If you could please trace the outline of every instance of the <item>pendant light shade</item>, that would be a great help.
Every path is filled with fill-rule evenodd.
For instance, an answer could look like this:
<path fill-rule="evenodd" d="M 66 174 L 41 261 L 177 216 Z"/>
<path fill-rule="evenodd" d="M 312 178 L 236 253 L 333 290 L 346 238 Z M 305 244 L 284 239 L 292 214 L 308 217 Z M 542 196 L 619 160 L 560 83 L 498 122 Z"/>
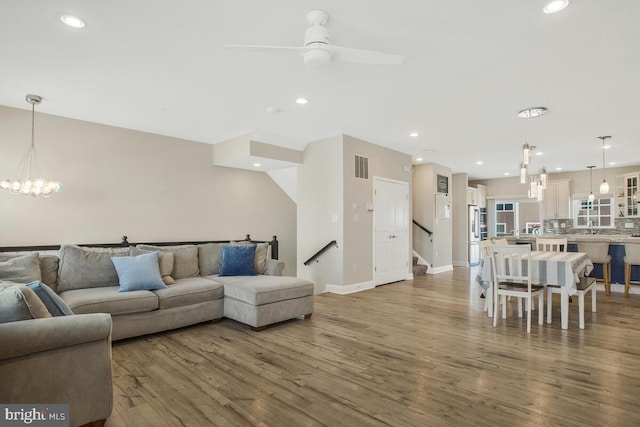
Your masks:
<path fill-rule="evenodd" d="M 38 163 L 38 159 L 34 142 L 35 105 L 41 103 L 41 97 L 36 95 L 26 94 L 26 101 L 31 104 L 32 108 L 31 127 L 31 143 L 27 152 L 18 166 L 16 174 L 11 178 L 0 181 L 0 188 L 7 190 L 14 194 L 18 194 L 36 196 L 42 196 L 47 197 L 56 192 L 60 191 L 61 187 L 60 182 L 49 180 L 42 164 Z"/>
<path fill-rule="evenodd" d="M 520 183 L 522 184 L 526 184 L 527 182 L 527 170 L 526 165 L 522 164 L 521 163 L 520 170 Z"/>
<path fill-rule="evenodd" d="M 601 184 L 600 185 L 600 194 L 604 194 L 608 193 L 610 188 L 608 183 L 604 177 L 605 165 L 605 141 L 610 138 L 612 137 L 610 136 L 599 136 L 601 137 L 597 137 L 602 140 L 602 158 L 603 180 Z"/>
<path fill-rule="evenodd" d="M 591 202 L 595 201 L 595 196 L 593 192 L 593 188 L 592 171 L 596 166 L 592 166 L 587 166 L 588 169 L 589 167 L 590 173 L 590 193 L 588 197 L 588 201 Z"/>
<path fill-rule="evenodd" d="M 540 184 L 542 189 L 546 189 L 547 187 L 548 174 L 547 173 L 546 167 L 543 167 L 540 172 Z"/>
<path fill-rule="evenodd" d="M 531 146 L 530 148 L 529 144 L 525 143 L 523 146 L 523 164 L 525 167 L 528 166 L 530 160 L 530 156 Z"/>

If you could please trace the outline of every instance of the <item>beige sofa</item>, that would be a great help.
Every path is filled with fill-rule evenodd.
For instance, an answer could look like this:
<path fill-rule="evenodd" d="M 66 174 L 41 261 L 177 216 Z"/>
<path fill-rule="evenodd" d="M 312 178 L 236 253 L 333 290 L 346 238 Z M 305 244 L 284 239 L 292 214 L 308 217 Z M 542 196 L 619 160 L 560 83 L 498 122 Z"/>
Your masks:
<path fill-rule="evenodd" d="M 109 314 L 88 314 L 84 315 L 32 319 L 0 324 L 0 401 L 4 404 L 69 404 L 70 426 L 78 426 L 88 424 L 101 425 L 112 412 L 111 321 Z"/>
<path fill-rule="evenodd" d="M 302 316 L 309 318 L 313 311 L 314 287 L 312 283 L 295 277 L 283 276 L 284 263 L 268 256 L 269 252 L 274 253 L 272 242 L 256 242 L 255 270 L 258 274 L 254 276 L 241 276 L 219 277 L 222 245 L 251 243 L 247 241 L 234 242 L 198 242 L 186 244 L 171 244 L 103 245 L 109 247 L 62 245 L 57 256 L 40 255 L 41 280 L 55 290 L 75 314 L 111 313 L 113 325 L 112 340 L 118 340 L 173 329 L 211 320 L 216 321 L 226 317 L 246 324 L 259 331 L 268 325 Z M 162 272 L 164 259 L 160 258 L 160 270 L 167 285 L 165 289 L 119 292 L 118 278 L 110 257 L 148 252 L 159 251 L 161 256 L 168 253 L 173 260 L 168 270 Z"/>

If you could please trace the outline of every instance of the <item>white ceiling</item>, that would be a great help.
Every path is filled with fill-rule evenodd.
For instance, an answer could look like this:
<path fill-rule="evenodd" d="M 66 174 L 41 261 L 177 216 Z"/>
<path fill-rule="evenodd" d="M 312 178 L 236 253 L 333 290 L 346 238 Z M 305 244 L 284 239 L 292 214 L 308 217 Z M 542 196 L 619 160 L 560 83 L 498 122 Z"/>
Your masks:
<path fill-rule="evenodd" d="M 600 135 L 613 135 L 606 158 L 621 165 L 640 164 L 640 24 L 640 0 L 573 0 L 567 9 L 551 16 L 541 13 L 545 0 L 408 0 L 392 2 L 387 0 L 287 0 L 171 1 L 1 0 L 0 11 L 0 104 L 27 109 L 24 95 L 31 92 L 45 98 L 36 111 L 214 144 L 249 131 L 262 136 L 262 141 L 301 150 L 308 142 L 344 133 L 451 167 L 478 179 L 517 174 L 524 135 L 545 154 L 534 159 L 533 166 L 582 170 L 589 164 L 601 165 Z M 299 56 L 238 51 L 222 47 L 226 44 L 302 45 L 307 11 L 320 7 L 330 13 L 328 25 L 333 44 L 405 55 L 405 64 L 393 66 L 334 64 L 325 69 L 308 69 Z M 534 120 L 517 119 L 516 112 L 531 106 L 546 106 L 550 114 Z M 80 16 L 88 23 L 83 31 L 66 28 L 58 19 L 65 12 Z M 301 95 L 311 100 L 303 107 L 294 102 Z M 278 107 L 279 113 L 268 114 L 266 107 Z M 407 135 L 413 130 L 421 134 L 415 140 Z"/>

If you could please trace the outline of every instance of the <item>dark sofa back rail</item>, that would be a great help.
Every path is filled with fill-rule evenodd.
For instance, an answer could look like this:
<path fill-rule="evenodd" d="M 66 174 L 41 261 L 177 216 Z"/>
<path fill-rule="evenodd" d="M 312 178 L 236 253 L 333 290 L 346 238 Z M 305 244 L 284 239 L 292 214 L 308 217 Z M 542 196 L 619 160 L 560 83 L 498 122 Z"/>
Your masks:
<path fill-rule="evenodd" d="M 134 246 L 138 244 L 144 244 L 158 246 L 191 245 L 195 245 L 209 243 L 229 243 L 230 240 L 189 241 L 173 242 L 139 242 L 133 243 L 129 242 L 127 236 L 122 236 L 122 241 L 118 243 L 79 244 L 78 246 L 111 248 L 109 247 L 123 247 Z M 0 252 L 24 252 L 47 251 L 54 251 L 60 249 L 60 245 L 41 245 L 39 246 L 12 246 L 0 247 Z M 253 240 L 248 233 L 245 238 L 234 241 L 248 241 L 254 243 L 268 243 L 271 248 L 271 258 L 277 260 L 278 258 L 278 249 L 279 243 L 275 235 L 271 241 L 267 241 Z"/>

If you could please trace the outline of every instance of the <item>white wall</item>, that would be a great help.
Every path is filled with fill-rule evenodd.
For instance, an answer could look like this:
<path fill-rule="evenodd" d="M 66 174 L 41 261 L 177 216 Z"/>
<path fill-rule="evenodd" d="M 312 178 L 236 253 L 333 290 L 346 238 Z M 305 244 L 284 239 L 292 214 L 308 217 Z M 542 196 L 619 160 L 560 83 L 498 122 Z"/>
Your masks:
<path fill-rule="evenodd" d="M 468 177 L 466 173 L 459 173 L 453 174 L 452 179 L 453 183 L 450 190 L 452 202 L 452 260 L 454 266 L 468 266 L 468 248 L 469 228 L 467 196 L 468 181 Z"/>
<path fill-rule="evenodd" d="M 212 166 L 212 145 L 36 113 L 36 150 L 53 178 L 62 182 L 63 191 L 48 198 L 33 198 L 0 191 L 0 246 L 72 243 L 118 243 L 122 235 L 127 235 L 130 241 L 166 241 L 239 239 L 248 233 L 257 240 L 269 240 L 275 234 L 280 242 L 280 259 L 287 263 L 286 274 L 296 275 L 296 205 L 265 173 Z M 30 137 L 30 111 L 0 106 L 0 177 L 7 178 L 14 174 L 15 167 L 28 148 Z"/>

